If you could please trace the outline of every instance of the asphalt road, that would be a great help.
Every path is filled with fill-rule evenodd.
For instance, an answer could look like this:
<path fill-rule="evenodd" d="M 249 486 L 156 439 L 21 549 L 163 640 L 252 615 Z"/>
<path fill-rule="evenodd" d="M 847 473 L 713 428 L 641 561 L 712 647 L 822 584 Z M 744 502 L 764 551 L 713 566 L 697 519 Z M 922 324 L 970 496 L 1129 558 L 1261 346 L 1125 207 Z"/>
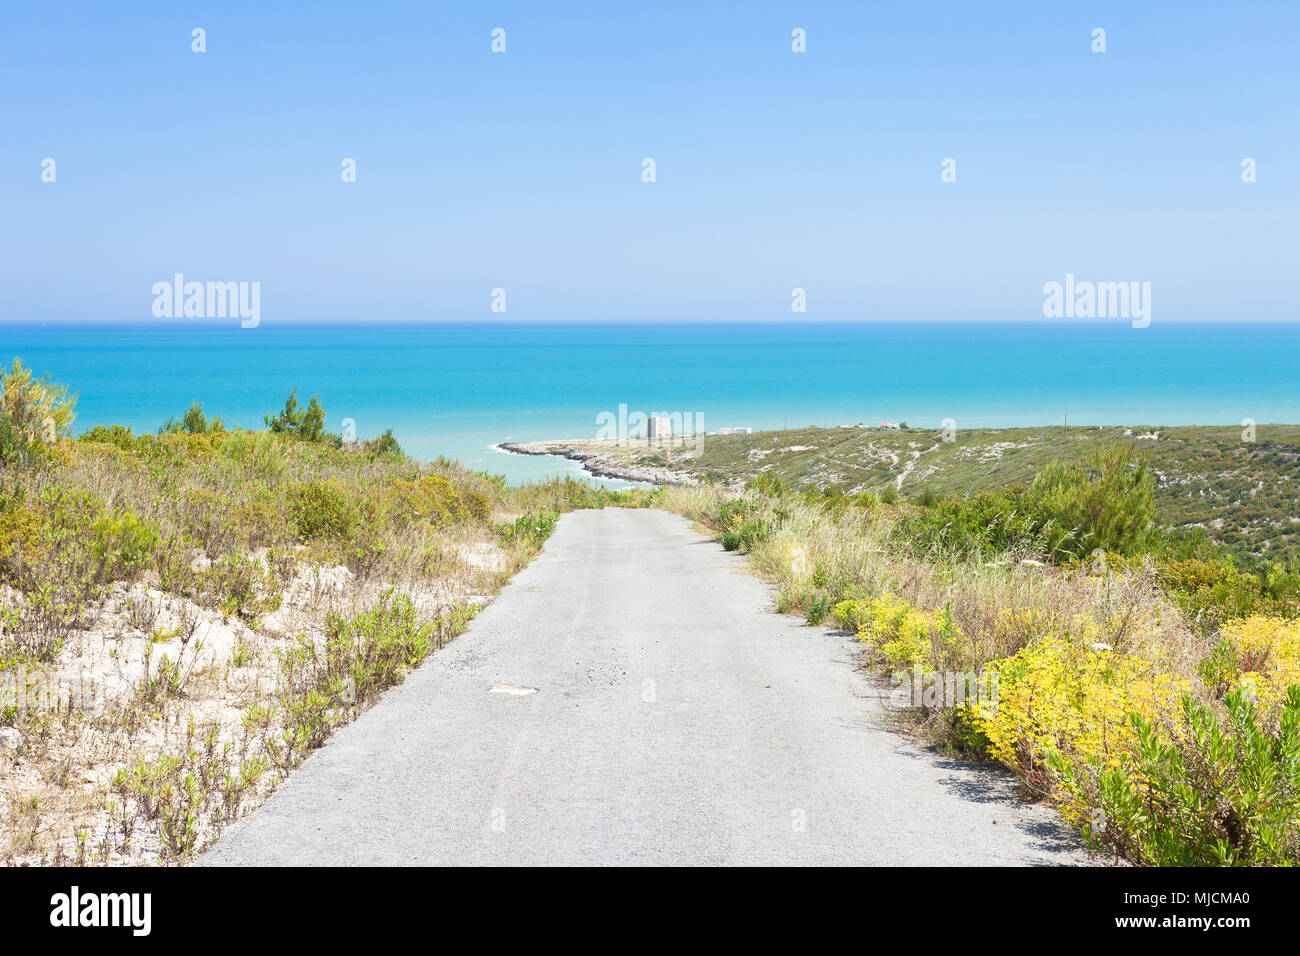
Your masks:
<path fill-rule="evenodd" d="M 232 828 L 201 862 L 220 865 L 623 864 L 815 864 L 918 865 L 1075 864 L 1088 859 L 1050 809 L 1018 801 L 1012 775 L 931 754 L 885 728 L 876 685 L 855 670 L 853 640 L 772 612 L 772 590 L 745 570 L 745 561 L 696 534 L 682 518 L 659 511 L 610 509 L 565 515 L 542 553 L 457 638 L 307 760 L 265 805 Z"/>

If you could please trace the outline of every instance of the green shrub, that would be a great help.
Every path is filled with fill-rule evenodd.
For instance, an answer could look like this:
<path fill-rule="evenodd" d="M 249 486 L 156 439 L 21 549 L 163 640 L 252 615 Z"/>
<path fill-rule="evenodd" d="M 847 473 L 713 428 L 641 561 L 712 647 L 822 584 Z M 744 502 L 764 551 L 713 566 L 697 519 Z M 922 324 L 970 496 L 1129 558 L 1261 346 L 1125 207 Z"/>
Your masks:
<path fill-rule="evenodd" d="M 749 488 L 769 497 L 778 498 L 790 491 L 789 485 L 777 475 L 767 472 L 756 476 L 747 483 Z"/>
<path fill-rule="evenodd" d="M 7 419 L 0 417 L 0 465 L 14 465 L 25 461 L 29 453 L 29 444 L 23 434 L 14 428 Z"/>
<path fill-rule="evenodd" d="M 333 664 L 346 666 L 357 703 L 364 704 L 395 683 L 416 666 L 439 644 L 438 630 L 432 622 L 421 622 L 415 605 L 405 596 L 393 596 L 390 591 L 375 610 L 348 620 L 335 616 L 328 625 L 326 640 L 327 652 Z"/>
<path fill-rule="evenodd" d="M 255 475 L 265 480 L 279 479 L 284 473 L 286 468 L 285 455 L 273 433 L 246 431 L 242 429 L 236 429 L 225 435 L 219 450 L 220 456 L 250 469 Z"/>
<path fill-rule="evenodd" d="M 503 532 L 503 539 L 507 542 L 522 542 L 529 547 L 540 548 L 554 530 L 558 517 L 558 513 L 546 511 L 522 515 L 511 525 L 507 526 Z"/>
<path fill-rule="evenodd" d="M 1213 699 L 1222 699 L 1237 680 L 1239 672 L 1236 649 L 1232 641 L 1224 639 L 1217 642 L 1208 656 L 1197 664 L 1197 672 Z"/>
<path fill-rule="evenodd" d="M 240 554 L 224 555 L 205 570 L 180 575 L 181 580 L 174 583 L 178 590 L 187 591 L 199 604 L 218 609 L 225 615 L 251 621 L 266 613 L 276 610 L 281 604 L 281 584 L 275 573 L 260 563 Z"/>
<path fill-rule="evenodd" d="M 1098 549 L 1121 555 L 1141 554 L 1159 540 L 1154 501 L 1155 479 L 1144 461 L 1122 445 L 1096 447 L 1080 462 L 1053 462 L 1040 473 L 1029 487 L 1014 485 L 986 490 L 965 498 L 942 498 L 927 489 L 900 508 L 893 532 L 895 542 L 921 552 L 940 549 L 959 557 L 974 557 L 1020 547 L 1040 551 L 1056 561 L 1083 560 Z M 890 496 L 882 495 L 881 500 L 892 504 Z"/>
<path fill-rule="evenodd" d="M 1202 557 L 1162 562 L 1158 567 L 1159 580 L 1167 592 L 1178 601 L 1190 619 L 1206 631 L 1216 631 L 1225 621 L 1249 617 L 1255 614 L 1284 614 L 1295 606 L 1292 601 L 1274 599 L 1267 594 L 1258 577 L 1238 570 L 1227 560 L 1209 560 Z"/>
<path fill-rule="evenodd" d="M 717 523 L 722 532 L 721 537 L 724 550 L 749 552 L 758 544 L 769 539 L 776 529 L 777 522 L 775 518 L 771 520 L 755 515 L 756 504 L 752 501 L 744 498 L 736 498 L 722 504 L 719 508 Z"/>
<path fill-rule="evenodd" d="M 280 743 L 268 742 L 273 760 L 284 769 L 292 767 L 311 751 L 322 744 L 336 726 L 342 724 L 413 670 L 434 650 L 462 631 L 475 612 L 472 606 L 456 605 L 444 616 L 434 620 L 422 620 L 412 600 L 391 590 L 382 594 L 378 606 L 351 619 L 336 615 L 329 616 L 323 648 L 306 638 L 280 654 L 283 735 Z"/>
<path fill-rule="evenodd" d="M 224 441 L 224 433 L 217 432 L 190 433 L 183 431 L 170 432 L 161 432 L 156 435 L 142 435 L 138 437 L 133 450 L 142 457 L 155 464 L 171 463 L 178 464 L 183 461 L 191 461 L 211 457 Z"/>
<path fill-rule="evenodd" d="M 924 554 L 937 550 L 968 558 L 1004 551 L 1021 544 L 1036 549 L 1042 548 L 1041 524 L 1030 514 L 1024 487 L 1010 486 L 981 492 L 964 499 L 944 498 L 925 492 L 899 510 L 892 534 L 894 542 Z"/>
<path fill-rule="evenodd" d="M 942 500 L 941 496 L 932 489 L 923 489 L 912 498 L 913 502 L 917 505 L 924 508 L 933 507 L 939 504 Z"/>
<path fill-rule="evenodd" d="M 92 551 L 103 580 L 113 580 L 128 576 L 152 563 L 160 541 L 160 534 L 156 526 L 127 509 L 101 517 L 94 525 Z"/>
<path fill-rule="evenodd" d="M 20 568 L 38 556 L 42 541 L 43 526 L 40 513 L 20 495 L 0 497 L 0 577 L 19 585 Z"/>
<path fill-rule="evenodd" d="M 48 445 L 67 433 L 75 417 L 76 396 L 69 396 L 67 387 L 50 382 L 47 374 L 38 379 L 15 357 L 9 370 L 0 370 L 0 421 L 6 422 L 12 432 L 21 436 L 26 443 Z M 0 435 L 0 446 L 6 444 Z"/>
<path fill-rule="evenodd" d="M 307 539 L 324 538 L 345 539 L 357 525 L 359 514 L 341 485 L 333 481 L 312 481 L 294 485 L 288 489 L 288 512 L 293 526 L 300 538 Z"/>
<path fill-rule="evenodd" d="M 266 415 L 264 419 L 266 425 L 273 433 L 287 433 L 307 441 L 318 442 L 324 439 L 325 411 L 317 395 L 313 395 L 305 409 L 299 407 L 295 388 L 287 398 L 284 408 L 279 413 Z"/>
<path fill-rule="evenodd" d="M 1300 603 L 1300 568 L 1295 563 L 1271 562 L 1264 573 L 1262 588 L 1264 593 L 1275 601 L 1288 603 L 1293 607 Z"/>
<path fill-rule="evenodd" d="M 415 522 L 428 524 L 438 527 L 466 521 L 485 522 L 491 513 L 490 501 L 485 494 L 456 486 L 443 474 L 424 475 L 414 482 L 400 479 L 392 483 L 385 491 L 386 507 L 390 521 L 400 526 Z"/>
<path fill-rule="evenodd" d="M 224 424 L 220 416 L 215 416 L 210 420 L 204 415 L 201 402 L 194 401 L 179 421 L 171 417 L 159 430 L 159 434 L 220 434 L 225 432 Z"/>
<path fill-rule="evenodd" d="M 1129 716 L 1138 738 L 1136 754 L 1119 767 L 1101 772 L 1091 804 L 1099 809 L 1082 829 L 1093 846 L 1110 846 L 1135 863 L 1162 866 L 1300 865 L 1300 686 L 1290 686 L 1277 729 L 1272 731 L 1260 727 L 1255 705 L 1240 688 L 1225 697 L 1226 717 L 1218 719 L 1210 707 L 1184 695 L 1182 725 L 1169 737 L 1140 715 Z M 1052 758 L 1052 768 L 1065 787 L 1078 795 L 1082 777 L 1058 754 Z"/>
<path fill-rule="evenodd" d="M 1156 480 L 1145 459 L 1125 445 L 1096 446 L 1081 462 L 1052 462 L 1035 478 L 1028 491 L 1028 503 L 1053 555 L 1084 558 L 1098 548 L 1125 555 L 1138 553 L 1157 541 L 1156 513 L 1154 499 Z"/>
<path fill-rule="evenodd" d="M 803 600 L 806 621 L 810 625 L 814 626 L 822 624 L 829 614 L 831 609 L 831 597 L 828 593 L 821 591 L 812 591 L 807 594 Z"/>
<path fill-rule="evenodd" d="M 97 425 L 81 434 L 78 440 L 82 442 L 109 444 L 125 451 L 131 451 L 135 446 L 135 437 L 130 428 L 119 425 L 113 425 L 107 426 Z"/>
<path fill-rule="evenodd" d="M 403 455 L 399 444 L 392 434 L 392 429 L 388 428 L 376 438 L 364 442 L 361 447 L 366 451 L 380 457 L 399 457 Z"/>
<path fill-rule="evenodd" d="M 753 550 L 756 545 L 766 541 L 771 537 L 775 529 L 773 524 L 765 519 L 758 519 L 742 524 L 739 531 L 741 549 L 748 552 Z"/>

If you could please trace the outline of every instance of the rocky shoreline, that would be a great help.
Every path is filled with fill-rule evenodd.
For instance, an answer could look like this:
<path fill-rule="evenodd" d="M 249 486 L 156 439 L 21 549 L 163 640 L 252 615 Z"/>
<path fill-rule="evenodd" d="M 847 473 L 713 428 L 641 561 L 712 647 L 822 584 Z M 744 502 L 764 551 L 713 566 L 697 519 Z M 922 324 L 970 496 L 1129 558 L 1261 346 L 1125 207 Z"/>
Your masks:
<path fill-rule="evenodd" d="M 653 445 L 621 444 L 615 439 L 601 440 L 586 439 L 518 442 L 502 442 L 493 446 L 507 453 L 529 455 L 554 456 L 577 462 L 593 477 L 606 478 L 673 486 L 697 484 L 697 479 L 688 472 L 636 460 L 640 454 L 664 453 L 665 449 Z"/>

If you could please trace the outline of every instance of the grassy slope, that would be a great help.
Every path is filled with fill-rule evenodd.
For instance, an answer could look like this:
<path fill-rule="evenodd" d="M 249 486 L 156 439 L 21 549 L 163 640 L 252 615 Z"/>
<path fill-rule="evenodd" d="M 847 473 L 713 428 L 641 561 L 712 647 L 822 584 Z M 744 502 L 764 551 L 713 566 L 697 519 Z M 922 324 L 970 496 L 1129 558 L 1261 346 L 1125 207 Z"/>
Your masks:
<path fill-rule="evenodd" d="M 1241 441 L 1240 427 L 1193 427 L 1142 429 L 1080 427 L 1037 429 L 972 429 L 958 431 L 954 442 L 942 442 L 940 431 L 924 429 L 890 432 L 867 429 L 808 428 L 706 438 L 695 458 L 674 454 L 674 466 L 723 484 L 772 473 L 796 486 L 834 487 L 846 492 L 879 491 L 894 483 L 905 495 L 927 491 L 961 497 L 986 488 L 1030 481 L 1050 460 L 1080 458 L 1089 445 L 1100 441 L 1131 442 L 1150 454 L 1159 479 L 1157 502 L 1162 519 L 1174 527 L 1204 526 L 1210 536 L 1239 555 L 1300 556 L 1300 517 L 1295 506 L 1300 475 L 1300 425 L 1259 426 L 1254 444 Z M 633 448 L 624 452 L 647 464 L 664 453 Z M 1136 437 L 1157 432 L 1156 440 Z"/>

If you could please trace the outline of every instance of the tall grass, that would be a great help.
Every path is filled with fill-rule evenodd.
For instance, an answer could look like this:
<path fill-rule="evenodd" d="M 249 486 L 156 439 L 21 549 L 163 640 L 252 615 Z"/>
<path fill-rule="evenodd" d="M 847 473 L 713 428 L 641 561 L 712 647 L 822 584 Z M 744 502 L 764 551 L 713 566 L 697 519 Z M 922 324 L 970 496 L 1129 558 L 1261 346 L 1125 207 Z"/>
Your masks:
<path fill-rule="evenodd" d="M 1138 561 L 1117 575 L 1096 575 L 1087 566 L 1055 567 L 1042 563 L 1043 545 L 1033 540 L 1018 541 L 1002 551 L 947 544 L 941 540 L 899 544 L 899 524 L 908 520 L 907 513 L 890 505 L 830 507 L 789 492 L 773 496 L 752 490 L 739 497 L 746 502 L 746 522 L 769 530 L 751 540 L 747 549 L 756 571 L 776 585 L 781 610 L 804 613 L 810 601 L 823 600 L 833 605 L 848 599 L 890 594 L 923 608 L 947 608 L 970 639 L 959 660 L 938 661 L 947 668 L 976 667 L 1013 654 L 1055 624 L 1064 626 L 1081 614 L 1094 621 L 1103 640 L 1116 648 L 1153 653 L 1171 670 L 1191 674 L 1207 643 L 1188 627 L 1176 603 L 1160 589 L 1155 564 Z M 669 489 L 666 504 L 722 537 L 729 531 L 728 515 L 736 510 L 736 496 L 709 486 Z"/>

